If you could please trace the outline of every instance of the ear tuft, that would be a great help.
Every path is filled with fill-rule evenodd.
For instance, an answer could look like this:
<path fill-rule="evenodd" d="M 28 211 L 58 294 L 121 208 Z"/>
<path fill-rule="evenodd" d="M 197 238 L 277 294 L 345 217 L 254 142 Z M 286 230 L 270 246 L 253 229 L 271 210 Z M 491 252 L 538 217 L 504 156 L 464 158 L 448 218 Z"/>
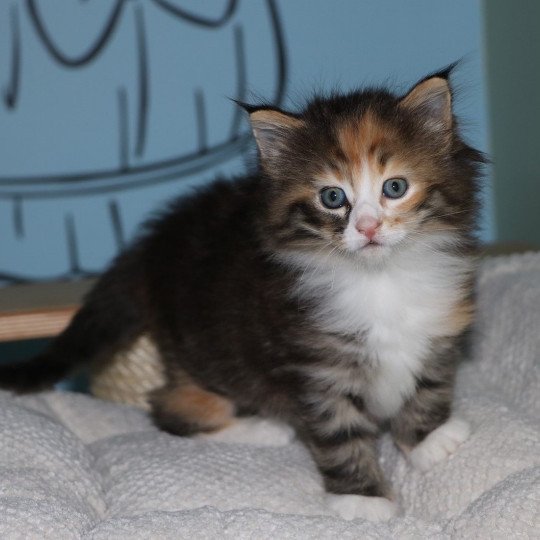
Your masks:
<path fill-rule="evenodd" d="M 277 157 L 286 147 L 287 141 L 293 130 L 297 129 L 303 126 L 303 121 L 294 116 L 274 109 L 266 108 L 248 108 L 247 110 L 250 114 L 250 120 L 253 132 L 263 160 Z"/>
<path fill-rule="evenodd" d="M 248 113 L 250 114 L 255 111 L 260 109 L 262 107 L 254 105 L 238 100 L 232 98 L 228 98 L 232 101 L 238 106 Z"/>
<path fill-rule="evenodd" d="M 444 79 L 448 81 L 454 70 L 462 63 L 461 59 L 452 63 L 436 72 L 434 72 L 423 79 L 425 80 L 436 77 Z"/>
<path fill-rule="evenodd" d="M 449 74 L 449 70 L 422 80 L 400 101 L 400 106 L 412 112 L 416 115 L 423 121 L 427 128 L 437 131 L 449 131 L 452 126 L 452 97 L 447 77 Z"/>

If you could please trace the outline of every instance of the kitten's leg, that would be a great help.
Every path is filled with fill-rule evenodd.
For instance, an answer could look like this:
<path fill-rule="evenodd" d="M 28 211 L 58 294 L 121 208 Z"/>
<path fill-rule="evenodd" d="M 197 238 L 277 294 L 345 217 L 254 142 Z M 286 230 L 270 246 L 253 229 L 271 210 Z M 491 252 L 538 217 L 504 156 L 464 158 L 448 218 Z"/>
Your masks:
<path fill-rule="evenodd" d="M 451 407 L 453 395 L 453 373 L 445 376 L 425 376 L 419 380 L 415 394 L 408 400 L 395 418 L 391 420 L 391 430 L 397 444 L 404 452 L 415 467 L 424 471 L 428 470 L 437 463 L 444 460 L 456 450 L 468 437 L 470 433 L 469 425 L 465 421 L 455 418 L 451 418 Z"/>
<path fill-rule="evenodd" d="M 178 380 L 155 392 L 151 399 L 153 416 L 156 423 L 161 429 L 173 434 L 183 436 L 194 436 L 220 442 L 243 444 L 254 444 L 264 446 L 281 446 L 290 443 L 295 435 L 293 428 L 283 423 L 269 419 L 251 416 L 247 417 L 236 417 L 236 408 L 233 403 L 224 397 L 204 389 L 197 385 L 186 376 L 181 376 Z"/>
<path fill-rule="evenodd" d="M 165 431 L 175 435 L 186 436 L 217 431 L 231 425 L 234 421 L 235 415 L 235 407 L 233 403 L 224 397 L 204 389 L 184 377 L 181 381 L 171 381 L 164 387 L 154 392 L 151 397 L 152 414 L 156 425 Z"/>
<path fill-rule="evenodd" d="M 362 405 L 346 397 L 335 398 L 332 402 L 325 397 L 316 403 L 312 400 L 303 417 L 305 424 L 298 429 L 311 452 L 316 463 L 323 477 L 325 487 L 328 492 L 327 497 L 328 504 L 337 514 L 346 519 L 362 518 L 377 521 L 388 519 L 396 514 L 398 508 L 390 499 L 391 494 L 378 463 L 376 448 L 378 428 L 362 411 Z"/>

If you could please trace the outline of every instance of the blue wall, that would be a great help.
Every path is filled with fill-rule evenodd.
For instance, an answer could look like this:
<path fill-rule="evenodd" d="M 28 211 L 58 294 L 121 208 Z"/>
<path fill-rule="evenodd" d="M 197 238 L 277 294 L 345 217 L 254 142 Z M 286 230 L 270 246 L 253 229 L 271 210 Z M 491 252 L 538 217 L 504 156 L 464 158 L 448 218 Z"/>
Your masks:
<path fill-rule="evenodd" d="M 249 128 L 228 97 L 257 100 L 292 106 L 314 90 L 354 88 L 359 85 L 389 83 L 400 91 L 428 73 L 461 58 L 465 60 L 454 78 L 458 92 L 457 111 L 464 119 L 465 137 L 480 149 L 487 150 L 487 131 L 481 9 L 480 0 L 341 0 L 337 2 L 322 0 L 98 0 L 4 0 L 0 1 L 0 171 L 0 278 L 5 282 L 73 277 L 99 271 L 132 236 L 141 220 L 166 199 L 218 175 L 244 172 Z M 492 240 L 491 198 L 487 194 L 482 239 Z"/>

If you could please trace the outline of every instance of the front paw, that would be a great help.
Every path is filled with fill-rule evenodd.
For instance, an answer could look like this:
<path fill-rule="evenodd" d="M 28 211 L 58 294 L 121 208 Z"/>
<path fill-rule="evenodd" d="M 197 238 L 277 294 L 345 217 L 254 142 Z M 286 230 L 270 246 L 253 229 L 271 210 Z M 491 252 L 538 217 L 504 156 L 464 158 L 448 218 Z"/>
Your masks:
<path fill-rule="evenodd" d="M 351 494 L 334 494 L 328 493 L 326 496 L 328 506 L 337 514 L 344 519 L 349 520 L 357 518 L 361 518 L 376 522 L 386 521 L 395 516 L 398 509 L 397 505 L 388 499 L 383 497 L 374 497 Z"/>
<path fill-rule="evenodd" d="M 457 450 L 457 448 L 470 436 L 470 425 L 462 419 L 452 418 L 432 432 L 420 443 L 408 453 L 408 457 L 413 466 L 422 471 L 426 471 L 432 468 L 436 464 L 446 459 Z"/>

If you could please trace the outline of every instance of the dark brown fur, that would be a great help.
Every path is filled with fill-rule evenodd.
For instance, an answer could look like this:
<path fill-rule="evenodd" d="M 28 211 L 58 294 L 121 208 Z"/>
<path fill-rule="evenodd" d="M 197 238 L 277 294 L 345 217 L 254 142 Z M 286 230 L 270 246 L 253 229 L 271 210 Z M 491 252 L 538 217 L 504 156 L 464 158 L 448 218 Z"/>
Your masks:
<path fill-rule="evenodd" d="M 182 436 L 226 427 L 236 414 L 255 413 L 281 418 L 292 424 L 310 449 L 330 492 L 385 496 L 390 493 L 378 465 L 374 444 L 382 424 L 366 406 L 363 397 L 308 377 L 309 371 L 325 367 L 344 377 L 369 377 L 373 359 L 356 357 L 340 352 L 350 345 L 362 347 L 362 334 L 346 335 L 322 330 L 311 318 L 312 302 L 292 294 L 303 270 L 283 263 L 282 256 L 289 254 L 310 254 L 329 245 L 335 247 L 332 257 L 354 260 L 341 243 L 352 209 L 346 206 L 335 212 L 321 212 L 315 196 L 321 187 L 316 180 L 325 170 L 355 181 L 358 170 L 365 165 L 380 173 L 404 163 L 413 172 L 418 190 L 387 223 L 391 227 L 414 220 L 418 231 L 452 231 L 458 240 L 440 251 L 471 254 L 477 205 L 477 170 L 483 156 L 462 142 L 454 118 L 439 115 L 444 126 L 427 125 L 420 84 L 403 99 L 381 89 L 313 100 L 301 114 L 293 115 L 270 109 L 249 109 L 261 154 L 261 167 L 255 175 L 229 182 L 216 182 L 193 196 L 176 200 L 164 214 L 148 223 L 140 239 L 114 262 L 89 296 L 70 326 L 43 355 L 22 365 L 0 367 L 0 385 L 20 391 L 32 391 L 46 387 L 71 371 L 76 362 L 87 363 L 107 359 L 145 333 L 150 335 L 159 348 L 166 369 L 167 385 L 152 396 L 154 420 L 164 429 Z M 449 417 L 459 342 L 472 317 L 471 276 L 465 276 L 457 307 L 448 313 L 448 335 L 433 343 L 415 392 L 390 421 L 396 441 L 410 449 Z M 446 79 L 444 72 L 433 78 Z"/>

